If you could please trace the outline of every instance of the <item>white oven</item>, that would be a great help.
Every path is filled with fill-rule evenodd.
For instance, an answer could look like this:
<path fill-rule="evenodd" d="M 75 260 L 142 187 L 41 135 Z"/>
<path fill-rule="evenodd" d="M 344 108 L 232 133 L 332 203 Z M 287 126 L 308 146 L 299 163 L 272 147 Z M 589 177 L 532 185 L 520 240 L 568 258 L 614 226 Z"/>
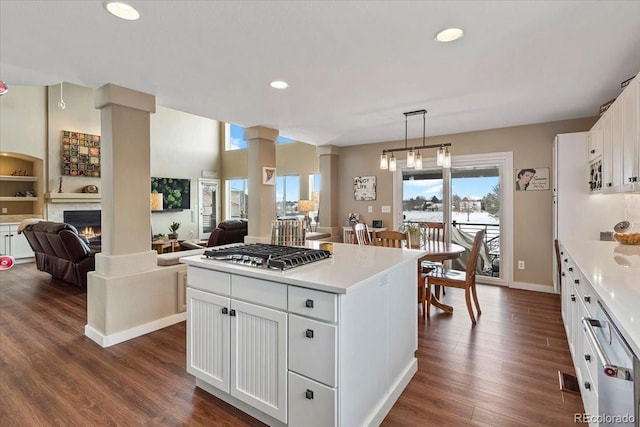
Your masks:
<path fill-rule="evenodd" d="M 597 426 L 639 426 L 640 408 L 640 362 L 614 324 L 599 300 L 593 316 L 582 318 L 584 332 L 588 347 L 592 351 L 586 351 L 584 357 L 587 362 L 593 363 L 594 375 L 592 380 L 596 382 L 598 404 Z"/>

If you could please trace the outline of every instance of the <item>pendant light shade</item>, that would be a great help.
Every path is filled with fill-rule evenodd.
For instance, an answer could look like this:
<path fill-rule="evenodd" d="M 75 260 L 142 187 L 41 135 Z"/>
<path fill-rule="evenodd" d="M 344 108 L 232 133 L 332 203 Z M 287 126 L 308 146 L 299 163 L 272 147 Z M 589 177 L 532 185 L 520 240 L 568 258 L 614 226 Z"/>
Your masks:
<path fill-rule="evenodd" d="M 415 169 L 417 170 L 421 170 L 423 167 L 422 156 L 419 151 L 418 151 L 415 157 Z"/>
<path fill-rule="evenodd" d="M 388 157 L 386 153 L 382 153 L 380 157 L 380 169 L 383 170 L 387 170 L 389 166 L 388 161 Z"/>
<path fill-rule="evenodd" d="M 392 154 L 389 160 L 388 170 L 392 172 L 396 171 L 397 170 L 396 159 L 393 154 Z"/>
<path fill-rule="evenodd" d="M 414 167 L 415 165 L 415 152 L 412 150 L 410 150 L 407 155 L 407 167 Z"/>
<path fill-rule="evenodd" d="M 443 166 L 444 158 L 444 149 L 442 146 L 437 150 L 436 157 L 436 164 L 439 166 Z"/>
<path fill-rule="evenodd" d="M 451 155 L 448 149 L 449 148 L 446 148 L 444 153 L 442 167 L 445 168 L 450 168 L 451 166 Z"/>

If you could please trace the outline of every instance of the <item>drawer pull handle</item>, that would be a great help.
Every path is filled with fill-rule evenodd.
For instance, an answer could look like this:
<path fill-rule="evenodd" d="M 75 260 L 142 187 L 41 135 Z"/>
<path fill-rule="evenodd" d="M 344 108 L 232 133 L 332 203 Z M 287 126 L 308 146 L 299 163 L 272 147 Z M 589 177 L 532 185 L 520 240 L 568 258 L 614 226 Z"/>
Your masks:
<path fill-rule="evenodd" d="M 585 296 L 584 299 L 585 302 L 590 303 L 591 303 L 591 296 Z"/>
<path fill-rule="evenodd" d="M 305 334 L 307 338 L 314 338 L 314 331 L 310 329 L 307 329 Z"/>
<path fill-rule="evenodd" d="M 314 300 L 310 299 L 307 299 L 305 303 L 305 306 L 308 308 L 314 308 Z"/>
<path fill-rule="evenodd" d="M 575 284 L 579 284 L 580 283 L 579 279 L 575 279 L 574 282 Z"/>
<path fill-rule="evenodd" d="M 575 294 L 571 294 L 571 295 L 570 297 L 572 302 L 575 302 L 576 301 L 576 297 Z"/>
<path fill-rule="evenodd" d="M 236 311 L 233 309 L 231 309 L 229 314 L 230 316 L 235 317 L 236 315 Z"/>
<path fill-rule="evenodd" d="M 585 389 L 590 390 L 591 390 L 591 386 L 590 382 L 586 381 L 585 380 L 584 385 Z"/>
<path fill-rule="evenodd" d="M 568 261 L 568 259 L 565 258 L 564 261 L 566 264 Z"/>
<path fill-rule="evenodd" d="M 562 277 L 565 277 L 565 273 L 563 271 L 561 274 Z"/>
<path fill-rule="evenodd" d="M 573 268 L 571 267 L 570 267 L 567 269 L 571 272 L 573 272 Z"/>
<path fill-rule="evenodd" d="M 223 315 L 224 314 L 228 314 L 228 309 L 227 307 L 223 307 L 221 311 Z"/>
<path fill-rule="evenodd" d="M 584 355 L 585 361 L 590 362 L 591 362 L 591 355 L 587 354 Z"/>
<path fill-rule="evenodd" d="M 593 149 L 589 151 L 591 152 L 589 153 L 594 154 L 595 153 L 595 149 Z"/>
<path fill-rule="evenodd" d="M 311 390 L 307 389 L 305 393 L 305 397 L 308 399 L 312 400 L 314 397 L 314 392 Z"/>

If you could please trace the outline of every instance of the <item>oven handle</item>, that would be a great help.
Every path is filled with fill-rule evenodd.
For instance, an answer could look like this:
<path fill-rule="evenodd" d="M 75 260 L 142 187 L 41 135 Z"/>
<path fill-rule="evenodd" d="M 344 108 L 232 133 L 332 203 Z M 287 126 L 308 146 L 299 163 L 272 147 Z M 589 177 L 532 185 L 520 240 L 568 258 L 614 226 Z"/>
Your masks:
<path fill-rule="evenodd" d="M 604 328 L 604 322 L 591 318 L 583 317 L 582 322 L 588 337 L 592 345 L 595 349 L 599 359 L 603 367 L 604 374 L 610 377 L 631 381 L 633 381 L 632 374 L 631 375 L 632 370 L 628 368 L 613 365 L 604 350 L 604 349 L 597 338 L 595 332 L 594 327 Z"/>

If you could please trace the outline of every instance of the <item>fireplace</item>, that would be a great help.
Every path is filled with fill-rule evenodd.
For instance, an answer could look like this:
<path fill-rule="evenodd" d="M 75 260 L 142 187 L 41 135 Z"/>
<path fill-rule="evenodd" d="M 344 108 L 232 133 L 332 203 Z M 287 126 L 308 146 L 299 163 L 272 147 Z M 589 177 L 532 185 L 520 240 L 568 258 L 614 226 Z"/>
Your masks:
<path fill-rule="evenodd" d="M 79 235 L 85 237 L 89 242 L 91 246 L 99 246 L 101 242 L 101 210 L 70 210 L 63 212 L 63 221 L 74 226 L 78 231 Z"/>

